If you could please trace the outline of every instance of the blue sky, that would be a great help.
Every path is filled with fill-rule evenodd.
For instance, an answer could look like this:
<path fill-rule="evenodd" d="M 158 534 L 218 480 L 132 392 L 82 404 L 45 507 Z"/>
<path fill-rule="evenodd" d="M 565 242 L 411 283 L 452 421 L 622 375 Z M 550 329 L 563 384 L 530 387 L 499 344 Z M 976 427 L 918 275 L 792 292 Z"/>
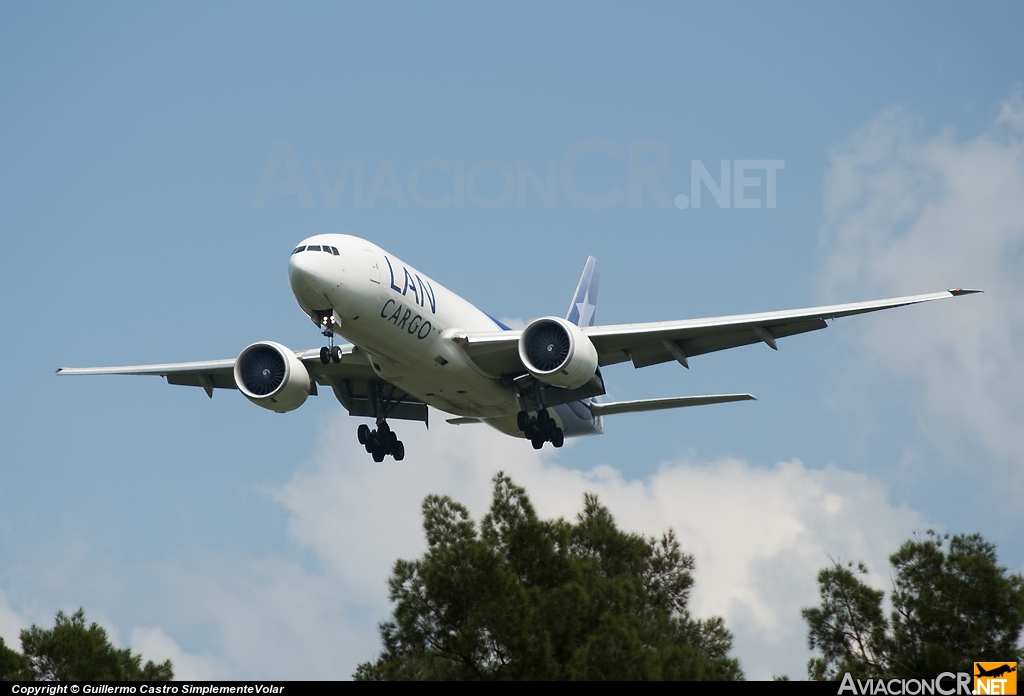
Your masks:
<path fill-rule="evenodd" d="M 450 493 L 482 515 L 491 474 L 502 467 L 534 493 L 545 514 L 573 514 L 584 490 L 597 490 L 624 524 L 649 533 L 674 525 L 698 561 L 695 610 L 726 615 L 749 676 L 801 675 L 808 655 L 798 609 L 814 600 L 813 575 L 830 554 L 867 560 L 885 588 L 885 558 L 913 529 L 984 533 L 1010 568 L 1024 567 L 1019 498 L 1024 491 L 1021 244 L 1024 239 L 1024 55 L 1017 34 L 1024 17 L 1019 5 L 611 4 L 421 5 L 262 4 L 6 4 L 0 10 L 0 210 L 0 312 L 8 392 L 0 408 L 4 476 L 0 489 L 0 636 L 82 605 L 125 645 L 176 661 L 182 676 L 342 677 L 376 652 L 390 564 L 419 552 L 418 503 L 427 492 Z M 356 422 L 325 394 L 286 416 L 263 412 L 234 393 L 206 394 L 146 378 L 56 378 L 55 367 L 224 358 L 263 338 L 301 350 L 321 342 L 287 290 L 286 257 L 298 239 L 327 230 L 363 235 L 498 317 L 521 320 L 564 313 L 588 253 L 602 261 L 598 323 L 709 316 L 963 287 L 985 287 L 987 295 L 837 322 L 828 331 L 694 359 L 691 368 L 618 366 L 605 373 L 614 399 L 750 391 L 758 402 L 607 419 L 605 435 L 537 455 L 525 443 L 466 427 L 398 425 L 410 453 L 405 462 L 376 465 L 354 446 Z M 760 207 L 721 206 L 704 187 L 701 208 L 672 206 L 678 194 L 690 195 L 695 160 L 718 180 L 723 159 L 733 175 L 742 160 L 781 161 L 771 208 L 764 170 L 742 194 Z M 528 167 L 543 183 L 550 165 L 558 183 L 549 203 L 514 176 Z M 662 203 L 647 185 L 630 201 L 637 167 L 659 164 Z M 565 178 L 587 196 L 619 193 L 621 201 L 600 210 L 575 198 Z M 421 195 L 454 200 L 440 208 L 416 203 L 408 178 L 418 168 Z M 274 180 L 309 194 L 259 193 L 269 165 Z M 714 550 L 727 545 L 743 551 L 728 559 Z"/>

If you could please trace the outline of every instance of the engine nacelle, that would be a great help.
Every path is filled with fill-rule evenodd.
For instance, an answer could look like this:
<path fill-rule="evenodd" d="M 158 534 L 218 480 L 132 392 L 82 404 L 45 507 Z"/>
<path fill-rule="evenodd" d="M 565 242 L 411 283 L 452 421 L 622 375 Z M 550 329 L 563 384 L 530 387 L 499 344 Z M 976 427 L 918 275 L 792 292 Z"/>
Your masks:
<path fill-rule="evenodd" d="M 578 326 L 564 319 L 553 317 L 546 317 L 532 321 L 521 334 L 518 347 L 520 357 L 530 374 L 546 384 L 569 389 L 581 387 L 593 379 L 598 367 L 598 354 L 593 344 Z"/>
<path fill-rule="evenodd" d="M 245 397 L 258 406 L 281 413 L 292 411 L 302 405 L 309 396 L 311 383 L 310 375 L 300 360 L 285 346 L 272 342 L 259 342 L 246 347 L 235 361 L 234 376 L 236 385 Z"/>

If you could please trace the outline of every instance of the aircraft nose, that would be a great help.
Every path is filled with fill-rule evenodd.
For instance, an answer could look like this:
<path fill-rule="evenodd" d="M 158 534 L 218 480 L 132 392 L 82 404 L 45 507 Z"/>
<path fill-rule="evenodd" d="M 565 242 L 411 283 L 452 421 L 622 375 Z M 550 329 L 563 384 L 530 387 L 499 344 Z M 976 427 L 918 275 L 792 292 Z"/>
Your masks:
<path fill-rule="evenodd" d="M 294 289 L 296 281 L 308 283 L 315 274 L 313 266 L 315 265 L 309 255 L 305 253 L 294 252 L 289 259 L 289 279 Z"/>
<path fill-rule="evenodd" d="M 322 296 L 327 284 L 326 277 L 328 270 L 325 266 L 328 259 L 334 257 L 326 255 L 317 248 L 315 252 L 299 245 L 289 258 L 289 284 L 293 293 L 301 303 L 310 302 L 315 305 L 323 305 Z"/>

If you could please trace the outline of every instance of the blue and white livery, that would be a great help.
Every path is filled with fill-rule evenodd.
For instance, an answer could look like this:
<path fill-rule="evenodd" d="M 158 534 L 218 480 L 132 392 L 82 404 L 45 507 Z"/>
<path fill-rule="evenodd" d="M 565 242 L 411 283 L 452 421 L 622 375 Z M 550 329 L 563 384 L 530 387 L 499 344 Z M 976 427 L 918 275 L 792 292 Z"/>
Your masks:
<path fill-rule="evenodd" d="M 674 360 L 688 368 L 690 358 L 706 353 L 761 342 L 777 350 L 777 339 L 827 327 L 826 320 L 978 292 L 960 289 L 884 300 L 775 312 L 710 318 L 602 326 L 595 324 L 600 265 L 589 257 L 566 316 L 534 319 L 522 330 L 512 330 L 412 266 L 366 240 L 349 235 L 325 234 L 304 239 L 291 253 L 288 270 L 291 289 L 299 305 L 327 339 L 326 347 L 296 352 L 269 340 L 247 346 L 237 358 L 200 362 L 101 368 L 58 368 L 58 374 L 143 374 L 164 376 L 170 384 L 201 386 L 210 397 L 219 388 L 239 389 L 246 398 L 263 408 L 284 413 L 298 408 L 321 387 L 328 387 L 351 415 L 374 419 L 376 427 L 360 424 L 356 435 L 376 461 L 404 458 L 405 449 L 387 420 L 428 421 L 428 405 L 452 415 L 448 423 L 485 423 L 510 435 L 527 439 L 539 450 L 547 441 L 559 448 L 567 437 L 602 433 L 604 415 L 674 408 L 754 399 L 748 394 L 673 397 L 622 402 L 597 402 L 606 391 L 602 367 L 628 361 L 637 368 Z M 349 343 L 335 344 L 335 336 L 341 336 Z"/>

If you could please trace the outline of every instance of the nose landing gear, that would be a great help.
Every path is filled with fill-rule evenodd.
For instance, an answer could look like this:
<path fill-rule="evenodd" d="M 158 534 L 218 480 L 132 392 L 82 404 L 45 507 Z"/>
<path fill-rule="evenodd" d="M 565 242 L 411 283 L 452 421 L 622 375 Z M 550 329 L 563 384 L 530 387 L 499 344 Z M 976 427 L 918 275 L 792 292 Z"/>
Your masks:
<path fill-rule="evenodd" d="M 379 463 L 388 455 L 393 456 L 396 461 L 404 460 L 405 450 L 404 445 L 390 428 L 386 421 L 380 421 L 378 428 L 372 430 L 365 424 L 361 424 L 357 430 L 357 437 L 360 444 L 365 446 L 367 452 L 371 454 L 374 461 Z"/>
<path fill-rule="evenodd" d="M 564 432 L 559 428 L 546 409 L 541 409 L 535 417 L 530 417 L 527 411 L 519 411 L 517 418 L 517 424 L 519 428 L 531 442 L 534 449 L 540 450 L 546 442 L 551 442 L 555 448 L 560 448 L 564 443 Z"/>
<path fill-rule="evenodd" d="M 333 316 L 324 316 L 321 321 L 322 334 L 328 338 L 328 346 L 320 348 L 320 360 L 325 365 L 331 362 L 340 363 L 342 358 L 341 350 L 340 346 L 334 345 L 334 338 L 335 334 L 334 329 L 335 324 Z"/>

